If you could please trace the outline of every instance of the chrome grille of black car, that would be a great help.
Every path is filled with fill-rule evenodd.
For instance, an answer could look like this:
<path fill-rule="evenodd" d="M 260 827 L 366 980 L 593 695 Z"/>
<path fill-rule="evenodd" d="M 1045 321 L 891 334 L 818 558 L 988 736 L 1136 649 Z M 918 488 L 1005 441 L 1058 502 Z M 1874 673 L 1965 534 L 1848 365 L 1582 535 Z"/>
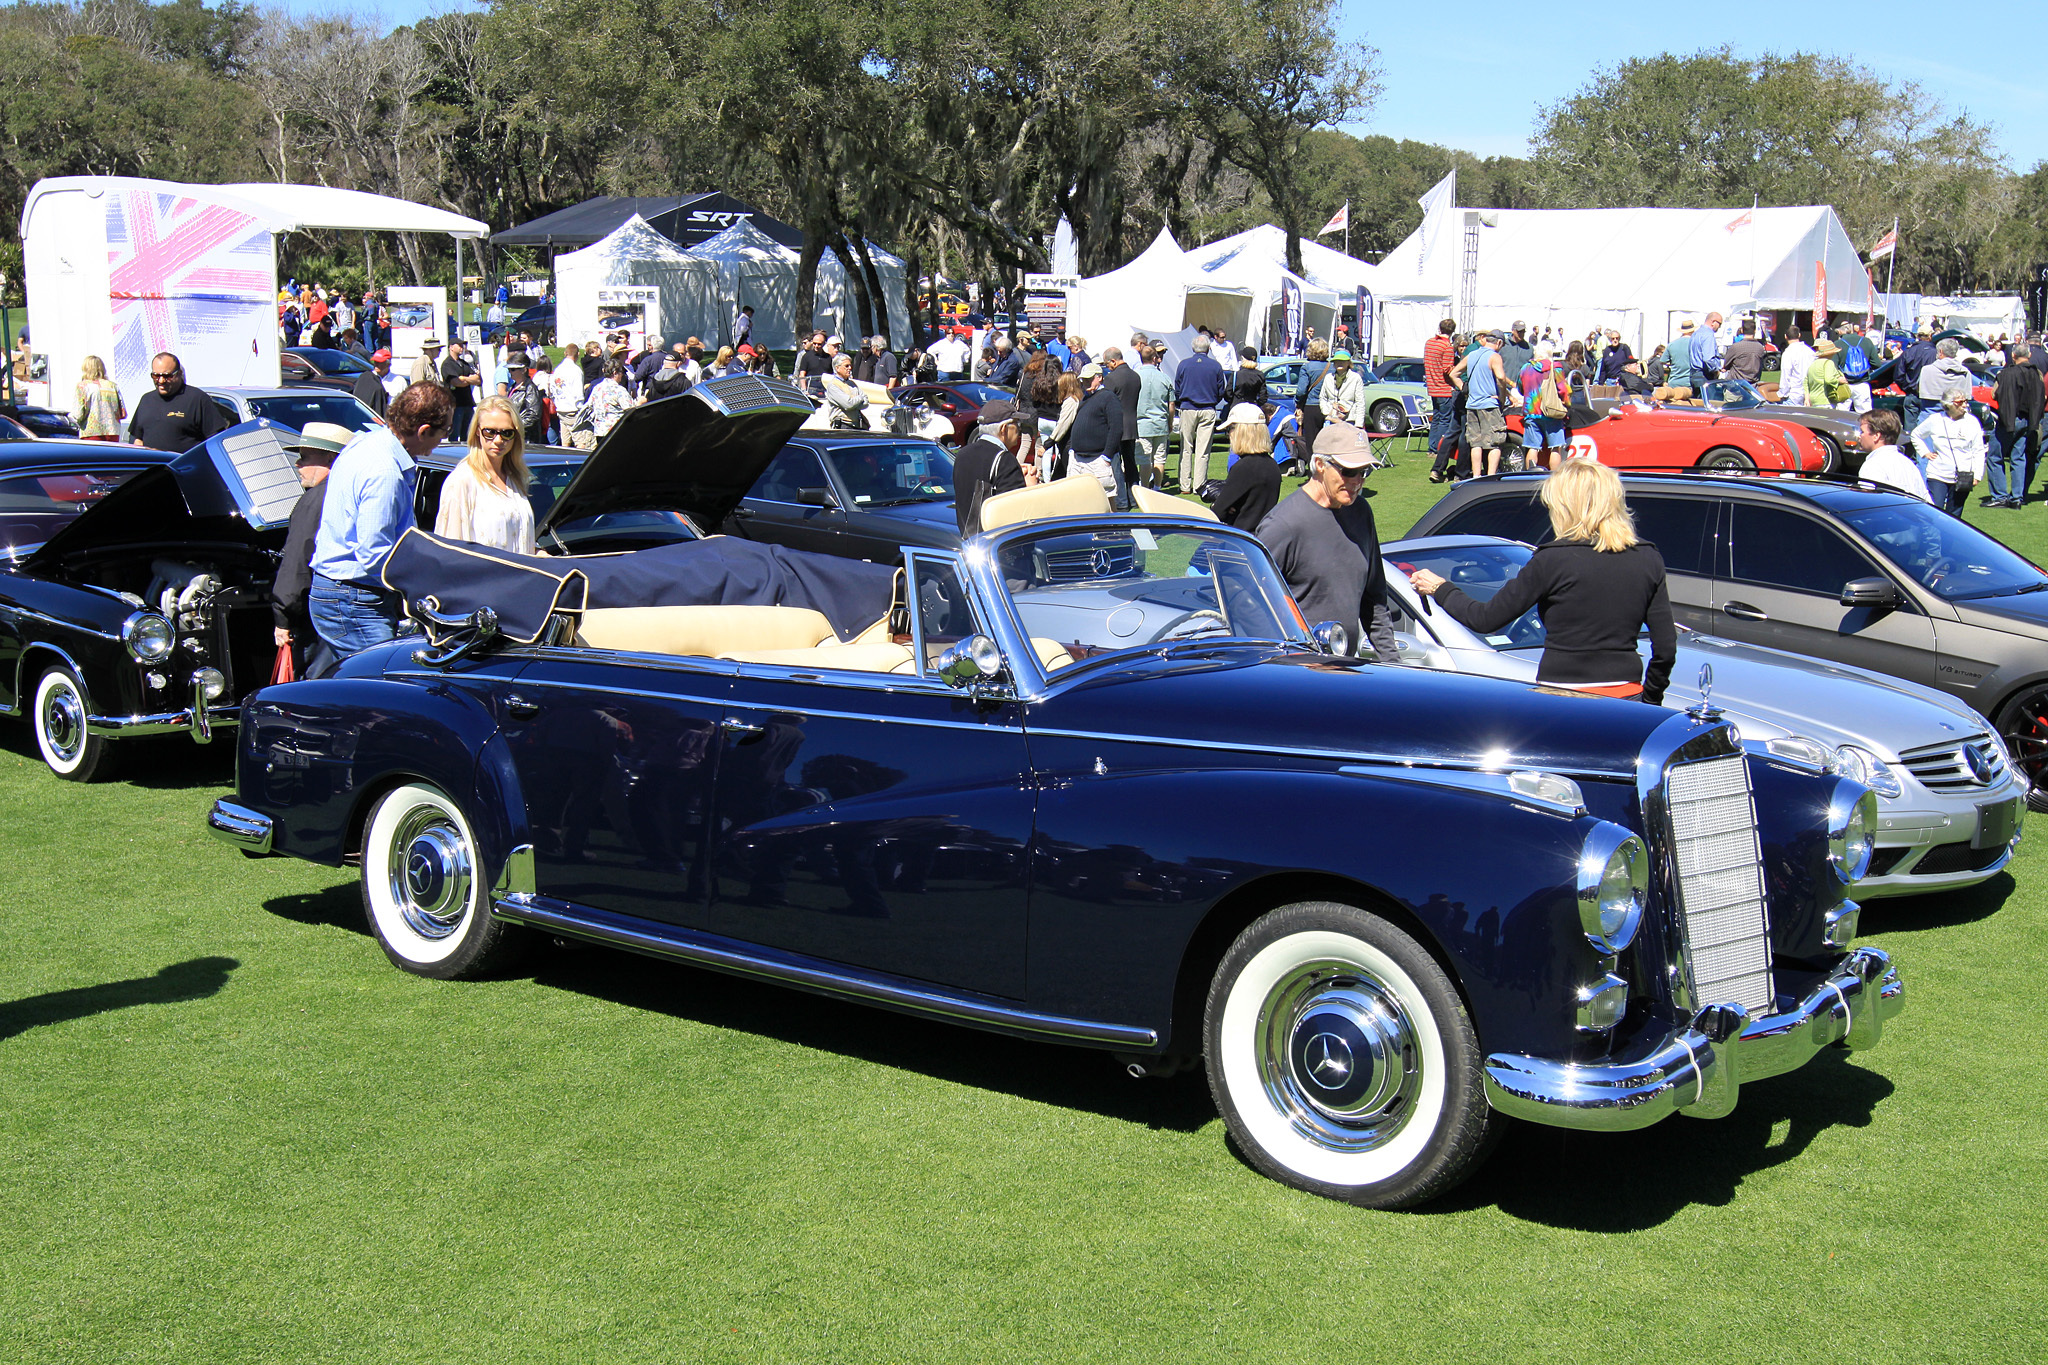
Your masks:
<path fill-rule="evenodd" d="M 1135 546 L 1129 540 L 1106 542 L 1071 548 L 1043 550 L 1040 554 L 1040 577 L 1049 582 L 1072 582 L 1119 576 L 1132 572 L 1135 564 Z"/>
<path fill-rule="evenodd" d="M 1918 748 L 1901 754 L 1901 763 L 1924 785 L 1935 792 L 1989 786 L 2001 781 L 2005 774 L 2005 765 L 1988 735 L 1980 733 L 1960 741 Z"/>
<path fill-rule="evenodd" d="M 1738 754 L 1675 765 L 1666 773 L 1667 804 L 1677 881 L 1685 963 L 1697 1006 L 1734 1001 L 1759 1016 L 1769 1012 L 1774 994 L 1760 852 L 1746 758 Z"/>
<path fill-rule="evenodd" d="M 786 381 L 754 375 L 731 375 L 704 381 L 691 390 L 719 412 L 733 414 L 778 408 L 788 410 L 810 412 L 815 406 L 802 391 Z"/>

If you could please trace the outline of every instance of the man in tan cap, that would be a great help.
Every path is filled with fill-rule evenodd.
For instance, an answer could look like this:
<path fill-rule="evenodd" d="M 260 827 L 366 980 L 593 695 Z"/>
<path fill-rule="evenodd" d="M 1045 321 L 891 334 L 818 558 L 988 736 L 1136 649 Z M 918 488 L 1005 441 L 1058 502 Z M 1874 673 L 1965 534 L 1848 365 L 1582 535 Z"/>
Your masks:
<path fill-rule="evenodd" d="M 413 361 L 408 374 L 408 383 L 440 382 L 439 363 L 443 342 L 436 336 L 430 335 L 421 342 L 422 354 Z"/>
<path fill-rule="evenodd" d="M 1362 495 L 1364 478 L 1377 463 L 1367 435 L 1356 426 L 1334 421 L 1325 425 L 1315 439 L 1307 481 L 1263 518 L 1255 532 L 1271 553 L 1304 617 L 1311 625 L 1334 620 L 1346 633 L 1345 651 L 1392 664 L 1398 656 L 1386 600 L 1384 573 L 1374 515 Z"/>
<path fill-rule="evenodd" d="M 334 423 L 311 423 L 284 447 L 293 456 L 303 491 L 292 512 L 279 569 L 272 584 L 274 639 L 278 647 L 293 646 L 295 669 L 301 677 L 324 670 L 330 653 L 311 625 L 307 607 L 313 546 L 325 500 L 325 482 L 336 456 L 357 434 Z"/>

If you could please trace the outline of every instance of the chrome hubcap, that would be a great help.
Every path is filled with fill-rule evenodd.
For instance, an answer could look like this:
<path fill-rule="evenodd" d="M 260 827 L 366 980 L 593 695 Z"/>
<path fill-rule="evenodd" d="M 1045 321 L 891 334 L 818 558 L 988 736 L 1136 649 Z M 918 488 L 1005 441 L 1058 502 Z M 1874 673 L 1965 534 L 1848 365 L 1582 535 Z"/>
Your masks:
<path fill-rule="evenodd" d="M 1393 1138 L 1407 1123 L 1421 1082 L 1419 1047 L 1406 1008 L 1387 985 L 1354 963 L 1322 961 L 1302 965 L 1273 985 L 1260 1012 L 1258 1045 L 1261 1075 L 1268 1098 L 1304 1137 L 1326 1147 L 1347 1152 L 1371 1151 Z"/>
<path fill-rule="evenodd" d="M 68 762 L 77 757 L 82 747 L 86 728 L 83 708 L 77 694 L 67 686 L 60 686 L 49 693 L 42 707 L 41 718 L 43 732 L 52 750 L 64 761 Z"/>
<path fill-rule="evenodd" d="M 423 938 L 439 940 L 459 930 L 470 900 L 473 877 L 468 848 L 460 832 L 445 813 L 433 807 L 420 807 L 408 813 L 393 836 L 387 860 L 387 875 L 391 896 L 408 928 Z"/>

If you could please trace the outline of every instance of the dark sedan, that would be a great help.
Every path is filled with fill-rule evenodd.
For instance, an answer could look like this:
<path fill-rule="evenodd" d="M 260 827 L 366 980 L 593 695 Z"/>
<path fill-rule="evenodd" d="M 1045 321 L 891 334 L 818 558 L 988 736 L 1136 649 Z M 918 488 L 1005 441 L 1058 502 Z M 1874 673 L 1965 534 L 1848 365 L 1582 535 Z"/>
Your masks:
<path fill-rule="evenodd" d="M 314 384 L 351 391 L 358 377 L 373 370 L 368 361 L 352 353 L 337 349 L 306 347 L 291 347 L 280 352 L 281 379 L 288 384 Z"/>
<path fill-rule="evenodd" d="M 933 442 L 890 435 L 804 431 L 782 448 L 728 519 L 726 533 L 795 549 L 884 563 L 896 563 L 905 545 L 949 549 L 959 546 L 951 455 Z"/>

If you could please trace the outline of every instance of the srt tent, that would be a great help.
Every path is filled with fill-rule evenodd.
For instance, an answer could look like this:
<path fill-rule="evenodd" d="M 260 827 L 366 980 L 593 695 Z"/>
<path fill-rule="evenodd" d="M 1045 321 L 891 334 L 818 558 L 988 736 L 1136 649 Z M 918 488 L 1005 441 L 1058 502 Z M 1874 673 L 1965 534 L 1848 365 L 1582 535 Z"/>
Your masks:
<path fill-rule="evenodd" d="M 1472 283 L 1473 325 L 1503 327 L 1519 317 L 1537 331 L 1548 325 L 1576 337 L 1596 326 L 1616 328 L 1640 353 L 1677 335 L 1679 322 L 1719 310 L 1731 323 L 1739 312 L 1774 310 L 1812 311 L 1823 280 L 1828 311 L 1862 318 L 1872 302 L 1870 280 L 1839 218 L 1828 206 L 1710 209 L 1458 210 L 1439 203 L 1438 212 L 1379 264 L 1386 353 L 1418 354 L 1440 319 L 1458 313 L 1468 223 L 1476 229 L 1477 261 Z"/>
<path fill-rule="evenodd" d="M 724 303 L 716 264 L 688 254 L 634 214 L 607 236 L 587 248 L 561 256 L 556 261 L 558 332 L 567 339 L 594 340 L 607 328 L 598 293 L 608 287 L 639 286 L 657 289 L 659 316 L 649 321 L 649 328 L 672 341 L 686 335 L 715 336 L 723 325 Z"/>
<path fill-rule="evenodd" d="M 636 214 L 665 237 L 688 250 L 695 250 L 700 244 L 739 222 L 749 222 L 775 241 L 794 248 L 803 245 L 800 231 L 723 193 L 710 192 L 683 196 L 651 197 L 599 196 L 492 235 L 495 246 L 540 246 L 555 250 L 575 249 L 603 239 Z"/>
<path fill-rule="evenodd" d="M 733 316 L 744 303 L 755 306 L 754 340 L 774 348 L 792 347 L 797 329 L 797 289 L 801 260 L 799 252 L 771 238 L 748 222 L 741 222 L 697 247 L 692 255 L 717 267 L 723 301 L 723 316 L 699 335 L 729 343 Z M 846 269 L 832 250 L 823 251 L 817 268 L 813 314 L 807 325 L 850 339 L 860 332 L 858 305 Z M 870 242 L 867 246 L 880 281 L 892 346 L 902 347 L 910 341 L 904 261 Z"/>
<path fill-rule="evenodd" d="M 407 201 L 330 187 L 265 184 L 199 185 L 138 178 L 85 176 L 41 180 L 28 193 L 21 220 L 30 329 L 36 353 L 45 358 L 47 384 L 31 396 L 66 410 L 85 355 L 98 355 L 131 405 L 148 390 L 149 356 L 164 349 L 179 354 L 194 385 L 273 385 L 279 382 L 276 241 L 278 234 L 311 229 L 446 233 L 460 240 L 481 238 L 489 229 L 477 220 Z"/>

